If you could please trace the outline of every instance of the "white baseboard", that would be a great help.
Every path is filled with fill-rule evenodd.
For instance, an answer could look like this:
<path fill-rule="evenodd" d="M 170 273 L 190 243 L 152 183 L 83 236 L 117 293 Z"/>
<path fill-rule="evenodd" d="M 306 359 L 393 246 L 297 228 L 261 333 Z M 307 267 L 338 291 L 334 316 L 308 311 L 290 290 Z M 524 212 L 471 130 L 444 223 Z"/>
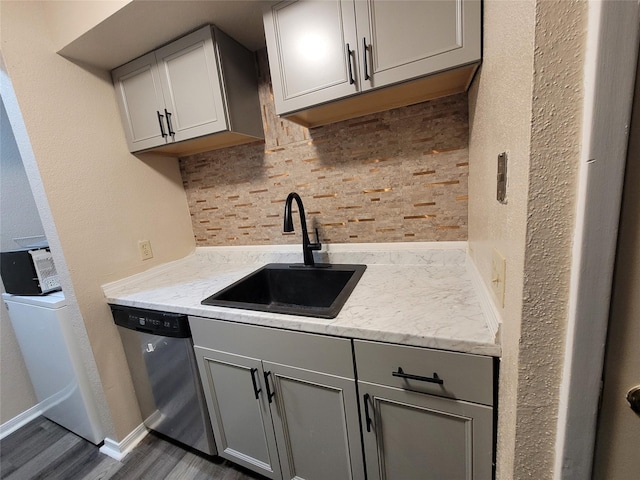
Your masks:
<path fill-rule="evenodd" d="M 0 425 L 0 440 L 1 440 L 36 418 L 42 414 L 44 410 L 43 405 L 39 403 L 6 422 Z"/>
<path fill-rule="evenodd" d="M 109 438 L 105 438 L 103 446 L 100 448 L 100 452 L 109 456 L 110 457 L 120 461 L 147 435 L 148 431 L 144 424 L 141 424 L 135 429 L 120 442 L 119 443 Z"/>

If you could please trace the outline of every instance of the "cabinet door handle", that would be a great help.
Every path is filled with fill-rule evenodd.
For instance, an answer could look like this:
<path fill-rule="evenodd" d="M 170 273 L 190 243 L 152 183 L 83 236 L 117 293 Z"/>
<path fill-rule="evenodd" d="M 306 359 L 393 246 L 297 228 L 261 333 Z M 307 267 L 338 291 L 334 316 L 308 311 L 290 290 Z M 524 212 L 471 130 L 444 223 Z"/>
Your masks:
<path fill-rule="evenodd" d="M 348 62 L 348 68 L 349 82 L 352 86 L 355 82 L 353 75 L 352 62 L 351 56 L 352 58 L 352 52 L 348 43 L 346 45 L 347 60 Z"/>
<path fill-rule="evenodd" d="M 165 113 L 168 127 L 169 133 L 169 135 L 174 136 L 175 134 L 175 130 L 174 132 L 172 127 L 171 120 L 171 116 L 172 114 L 165 109 Z"/>
<path fill-rule="evenodd" d="M 267 396 L 269 403 L 272 403 L 272 399 L 275 395 L 275 391 L 272 391 L 270 387 L 269 381 L 269 377 L 271 374 L 270 370 L 269 372 L 264 372 L 265 387 L 266 387 Z"/>
<path fill-rule="evenodd" d="M 165 132 L 163 122 L 163 117 L 164 117 L 158 110 L 157 113 L 161 134 L 162 137 L 165 138 L 168 136 Z"/>
<path fill-rule="evenodd" d="M 250 372 L 253 385 L 254 392 L 256 400 L 259 399 L 259 393 L 263 390 L 260 388 L 258 388 L 257 383 L 255 376 L 258 370 L 257 368 L 251 368 Z"/>
<path fill-rule="evenodd" d="M 364 79 L 368 81 L 371 77 L 369 76 L 368 69 L 367 53 L 368 47 L 366 41 L 366 37 L 363 37 L 363 53 L 364 73 Z"/>
<path fill-rule="evenodd" d="M 369 411 L 369 405 L 370 395 L 365 393 L 364 398 L 364 403 L 365 419 L 367 432 L 371 432 L 371 426 L 372 422 Z"/>
<path fill-rule="evenodd" d="M 445 382 L 440 378 L 436 372 L 433 373 L 433 377 L 428 377 L 410 374 L 404 373 L 403 368 L 399 367 L 397 372 L 392 372 L 392 376 L 412 380 L 422 381 L 426 382 L 439 384 L 441 385 Z"/>

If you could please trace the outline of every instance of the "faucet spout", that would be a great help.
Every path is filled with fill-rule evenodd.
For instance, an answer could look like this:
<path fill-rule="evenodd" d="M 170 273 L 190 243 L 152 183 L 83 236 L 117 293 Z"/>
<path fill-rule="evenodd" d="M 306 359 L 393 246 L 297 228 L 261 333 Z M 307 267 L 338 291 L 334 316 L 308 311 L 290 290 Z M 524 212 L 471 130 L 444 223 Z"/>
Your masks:
<path fill-rule="evenodd" d="M 285 202 L 283 232 L 293 232 L 292 205 L 293 201 L 295 200 L 297 204 L 300 218 L 302 233 L 302 241 L 304 265 L 309 266 L 314 266 L 315 264 L 312 251 L 321 249 L 321 244 L 318 237 L 318 232 L 316 228 L 316 243 L 311 243 L 309 239 L 304 209 L 301 197 L 296 192 L 291 192 L 288 196 Z"/>

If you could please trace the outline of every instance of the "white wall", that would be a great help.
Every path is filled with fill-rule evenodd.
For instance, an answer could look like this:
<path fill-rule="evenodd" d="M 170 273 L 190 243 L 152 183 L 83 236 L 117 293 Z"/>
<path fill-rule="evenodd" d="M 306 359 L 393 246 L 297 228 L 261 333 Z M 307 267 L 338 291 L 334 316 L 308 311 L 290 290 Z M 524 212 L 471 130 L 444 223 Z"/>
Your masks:
<path fill-rule="evenodd" d="M 56 46 L 49 34 L 50 9 L 57 3 L 25 2 L 2 1 L 1 5 L 2 53 L 24 121 L 26 139 L 24 145 L 15 133 L 19 145 L 31 152 L 30 158 L 22 155 L 67 299 L 71 302 L 74 324 L 82 341 L 86 358 L 95 359 L 95 375 L 92 379 L 97 392 L 102 391 L 104 399 L 102 416 L 107 436 L 120 441 L 137 426 L 141 420 L 120 340 L 101 289 L 102 284 L 140 272 L 153 266 L 185 256 L 195 248 L 189 213 L 176 159 L 157 158 L 142 160 L 128 153 L 109 72 L 84 70 L 56 54 Z M 137 242 L 143 239 L 151 240 L 154 258 L 143 262 L 139 257 Z"/>
<path fill-rule="evenodd" d="M 48 18 L 47 26 L 50 33 L 54 48 L 58 51 L 72 41 L 81 36 L 118 11 L 134 0 L 94 0 L 88 1 L 66 0 L 56 0 L 43 3 L 43 7 Z"/>
<path fill-rule="evenodd" d="M 0 424 L 4 424 L 37 404 L 37 399 L 9 318 L 5 303 L 0 301 Z M 5 292 L 4 286 L 0 281 L 0 294 Z"/>
<path fill-rule="evenodd" d="M 16 237 L 43 235 L 44 231 L 13 134 L 3 103 L 0 98 L 0 251 L 18 248 L 12 238 Z M 16 340 L 4 301 L 0 304 L 0 425 L 36 405 L 37 401 L 23 358 Z M 0 294 L 6 290 L 0 281 Z"/>
<path fill-rule="evenodd" d="M 42 225 L 26 174 L 5 109 L 4 103 L 0 100 L 0 251 L 6 251 L 21 248 L 13 239 L 19 237 L 40 236 L 44 235 L 44 229 Z"/>

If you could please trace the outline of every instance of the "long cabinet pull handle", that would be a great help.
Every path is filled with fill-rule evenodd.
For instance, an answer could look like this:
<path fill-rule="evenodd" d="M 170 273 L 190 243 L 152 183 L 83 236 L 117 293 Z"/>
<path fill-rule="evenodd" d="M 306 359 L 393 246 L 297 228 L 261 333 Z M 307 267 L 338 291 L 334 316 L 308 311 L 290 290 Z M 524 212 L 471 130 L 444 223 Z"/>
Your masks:
<path fill-rule="evenodd" d="M 353 75 L 352 62 L 351 56 L 352 58 L 352 52 L 348 43 L 346 45 L 347 60 L 348 62 L 348 68 L 349 82 L 352 86 L 355 82 Z"/>
<path fill-rule="evenodd" d="M 175 130 L 174 132 L 172 127 L 171 120 L 171 116 L 172 114 L 165 109 L 165 113 L 168 127 L 169 133 L 169 135 L 174 136 L 175 134 Z"/>
<path fill-rule="evenodd" d="M 433 373 L 433 377 L 429 377 L 410 374 L 405 373 L 401 367 L 399 367 L 397 372 L 392 372 L 392 376 L 412 380 L 423 381 L 425 382 L 438 384 L 442 385 L 444 382 L 444 380 L 440 378 L 436 372 Z"/>
<path fill-rule="evenodd" d="M 256 400 L 259 399 L 259 393 L 263 390 L 257 386 L 257 381 L 255 375 L 258 371 L 258 369 L 256 368 L 251 368 L 250 372 L 253 385 L 254 392 Z"/>
<path fill-rule="evenodd" d="M 369 411 L 369 405 L 370 395 L 365 393 L 364 398 L 364 403 L 365 419 L 367 432 L 371 432 L 371 426 L 372 422 Z"/>
<path fill-rule="evenodd" d="M 366 37 L 363 37 L 363 53 L 364 73 L 364 79 L 368 81 L 371 77 L 369 75 L 368 70 L 368 66 L 367 53 L 368 47 L 366 41 Z"/>
<path fill-rule="evenodd" d="M 164 117 L 158 110 L 157 113 L 161 134 L 162 137 L 165 138 L 168 136 L 165 131 L 164 129 L 163 120 Z"/>
<path fill-rule="evenodd" d="M 271 374 L 270 370 L 269 372 L 264 372 L 265 387 L 266 387 L 267 396 L 269 403 L 272 403 L 272 399 L 275 395 L 275 391 L 272 391 L 269 382 L 269 377 Z"/>

